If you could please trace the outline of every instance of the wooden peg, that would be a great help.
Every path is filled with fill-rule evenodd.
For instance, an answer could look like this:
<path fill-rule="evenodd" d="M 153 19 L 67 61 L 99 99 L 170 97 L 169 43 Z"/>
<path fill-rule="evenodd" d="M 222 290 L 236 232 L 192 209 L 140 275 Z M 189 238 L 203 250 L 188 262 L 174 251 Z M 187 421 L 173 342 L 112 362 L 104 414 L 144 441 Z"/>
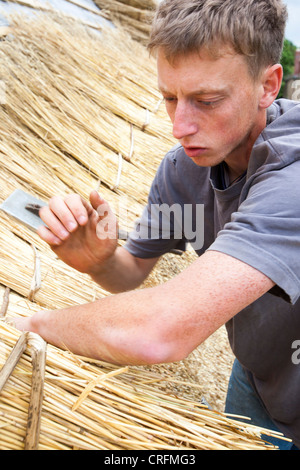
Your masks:
<path fill-rule="evenodd" d="M 27 346 L 28 336 L 28 332 L 24 332 L 20 337 L 11 352 L 6 362 L 2 368 L 0 372 L 0 394 L 7 381 L 12 373 L 20 358 L 25 350 Z"/>
<path fill-rule="evenodd" d="M 24 450 L 38 450 L 40 432 L 41 416 L 43 401 L 44 381 L 45 377 L 46 355 L 46 342 L 36 334 L 30 333 L 29 339 L 29 343 L 31 343 L 32 349 L 31 355 L 32 357 L 32 376 L 31 393 L 28 413 L 28 417 Z"/>

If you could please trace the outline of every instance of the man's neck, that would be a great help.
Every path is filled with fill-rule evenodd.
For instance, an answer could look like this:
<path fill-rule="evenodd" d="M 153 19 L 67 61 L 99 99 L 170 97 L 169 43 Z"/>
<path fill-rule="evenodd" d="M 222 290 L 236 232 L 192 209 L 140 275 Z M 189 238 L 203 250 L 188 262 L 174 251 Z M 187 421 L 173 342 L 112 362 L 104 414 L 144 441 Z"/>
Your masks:
<path fill-rule="evenodd" d="M 234 151 L 229 157 L 225 159 L 230 185 L 235 180 L 244 174 L 248 167 L 249 162 L 254 145 L 257 139 L 267 124 L 267 114 L 265 110 L 259 122 L 253 128 L 245 139 Z"/>

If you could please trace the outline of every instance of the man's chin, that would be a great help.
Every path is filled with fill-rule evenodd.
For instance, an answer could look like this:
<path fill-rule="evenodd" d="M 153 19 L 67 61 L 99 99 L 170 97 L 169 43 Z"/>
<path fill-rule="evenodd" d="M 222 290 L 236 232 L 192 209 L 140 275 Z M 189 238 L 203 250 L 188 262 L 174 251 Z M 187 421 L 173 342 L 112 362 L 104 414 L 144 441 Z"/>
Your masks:
<path fill-rule="evenodd" d="M 213 167 L 219 164 L 222 160 L 216 158 L 210 157 L 206 156 L 208 157 L 190 157 L 191 159 L 197 166 L 202 167 Z"/>

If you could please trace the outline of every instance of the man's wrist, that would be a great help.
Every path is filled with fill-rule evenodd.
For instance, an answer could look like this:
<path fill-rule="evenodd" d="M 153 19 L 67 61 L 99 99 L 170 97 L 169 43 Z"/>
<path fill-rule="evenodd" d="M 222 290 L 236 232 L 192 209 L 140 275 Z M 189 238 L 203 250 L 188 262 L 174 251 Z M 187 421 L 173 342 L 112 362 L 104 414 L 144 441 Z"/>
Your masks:
<path fill-rule="evenodd" d="M 34 315 L 30 317 L 29 321 L 29 325 L 30 331 L 39 335 L 40 335 L 41 325 L 41 321 L 43 316 L 45 317 L 47 311 L 39 311 L 34 314 Z"/>
<path fill-rule="evenodd" d="M 114 262 L 114 254 L 101 262 L 90 267 L 90 268 L 87 272 L 87 273 L 93 280 L 97 281 L 101 281 L 101 278 L 105 277 L 107 273 L 111 268 Z"/>
<path fill-rule="evenodd" d="M 41 318 L 46 315 L 46 311 L 37 311 L 33 316 L 27 317 L 22 317 L 14 318 L 14 326 L 21 331 L 26 331 L 34 333 L 40 335 L 41 325 Z"/>

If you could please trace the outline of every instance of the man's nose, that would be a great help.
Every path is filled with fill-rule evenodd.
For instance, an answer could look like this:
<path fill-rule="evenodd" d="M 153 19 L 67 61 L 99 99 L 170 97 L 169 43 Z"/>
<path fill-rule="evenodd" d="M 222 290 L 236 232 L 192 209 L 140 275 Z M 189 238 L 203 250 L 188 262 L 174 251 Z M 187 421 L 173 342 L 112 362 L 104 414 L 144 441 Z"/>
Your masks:
<path fill-rule="evenodd" d="M 173 135 L 178 141 L 186 137 L 191 136 L 197 133 L 198 127 L 195 116 L 194 111 L 189 105 L 182 103 L 178 102 L 174 116 L 173 123 Z"/>

